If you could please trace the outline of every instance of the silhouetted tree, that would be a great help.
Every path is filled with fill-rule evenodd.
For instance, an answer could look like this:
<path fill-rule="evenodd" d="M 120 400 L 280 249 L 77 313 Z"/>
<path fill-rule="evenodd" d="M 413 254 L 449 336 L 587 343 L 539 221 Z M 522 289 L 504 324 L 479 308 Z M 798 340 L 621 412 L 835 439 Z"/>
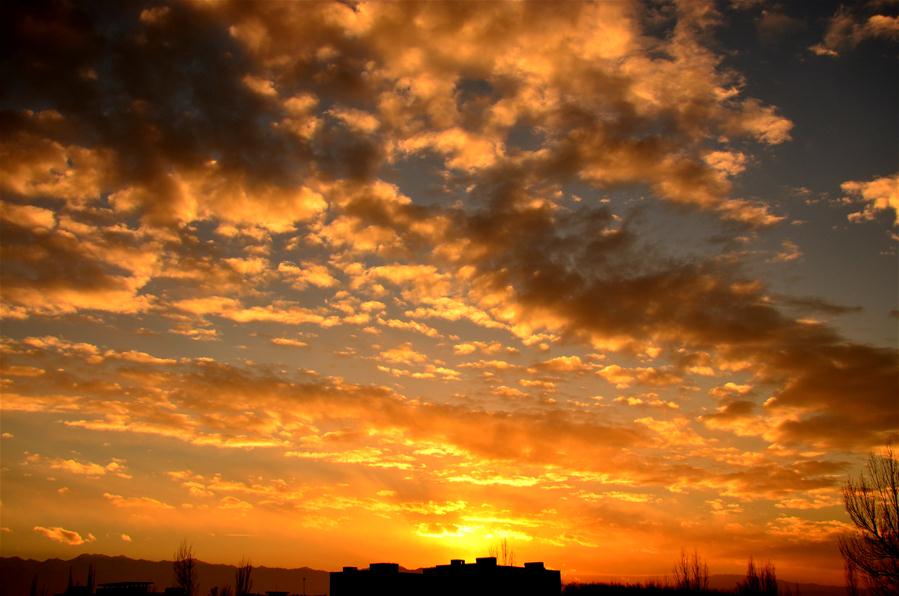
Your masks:
<path fill-rule="evenodd" d="M 680 590 L 692 592 L 700 592 L 708 590 L 709 582 L 709 571 L 707 563 L 703 561 L 695 549 L 692 555 L 689 555 L 682 549 L 680 560 L 675 563 L 674 570 L 674 583 L 676 588 Z"/>
<path fill-rule="evenodd" d="M 38 596 L 38 579 L 35 573 L 32 580 L 29 592 L 29 596 Z"/>
<path fill-rule="evenodd" d="M 236 596 L 246 596 L 251 593 L 252 585 L 252 567 L 250 561 L 244 558 L 240 562 L 237 568 L 235 580 L 235 588 Z"/>
<path fill-rule="evenodd" d="M 219 596 L 232 596 L 232 589 L 230 585 L 226 585 L 221 588 L 219 592 Z"/>
<path fill-rule="evenodd" d="M 488 552 L 489 556 L 495 557 L 500 565 L 506 565 L 510 566 L 514 565 L 514 552 L 507 539 L 503 537 L 503 539 L 489 548 Z"/>
<path fill-rule="evenodd" d="M 847 588 L 847 592 L 848 596 L 859 596 L 858 580 L 855 566 L 851 564 L 847 559 L 844 563 L 844 567 L 846 576 Z"/>
<path fill-rule="evenodd" d="M 95 585 L 96 581 L 95 576 L 95 570 L 93 564 L 91 563 L 88 568 L 86 583 L 88 593 L 93 594 L 95 590 Z"/>
<path fill-rule="evenodd" d="M 777 596 L 779 590 L 779 586 L 776 577 L 775 567 L 773 563 L 767 561 L 765 566 L 762 570 L 761 577 L 761 582 L 763 593 L 768 596 Z"/>
<path fill-rule="evenodd" d="M 759 569 L 756 568 L 753 558 L 750 558 L 747 567 L 747 571 L 745 579 L 737 583 L 736 590 L 737 594 L 744 596 L 778 596 L 778 586 L 775 568 L 771 562 L 767 562 Z"/>
<path fill-rule="evenodd" d="M 69 567 L 68 579 L 66 593 L 69 594 L 71 593 L 74 586 L 72 570 L 71 564 Z"/>
<path fill-rule="evenodd" d="M 899 462 L 894 455 L 893 449 L 889 445 L 883 455 L 870 455 L 863 472 L 856 478 L 850 477 L 842 490 L 845 509 L 856 528 L 855 533 L 841 537 L 839 541 L 839 548 L 846 562 L 848 583 L 851 574 L 862 575 L 872 593 L 879 595 L 899 594 Z"/>
<path fill-rule="evenodd" d="M 183 592 L 184 596 L 197 596 L 198 588 L 198 580 L 196 570 L 196 559 L 194 555 L 193 548 L 185 539 L 179 546 L 173 557 L 173 570 L 176 584 Z"/>

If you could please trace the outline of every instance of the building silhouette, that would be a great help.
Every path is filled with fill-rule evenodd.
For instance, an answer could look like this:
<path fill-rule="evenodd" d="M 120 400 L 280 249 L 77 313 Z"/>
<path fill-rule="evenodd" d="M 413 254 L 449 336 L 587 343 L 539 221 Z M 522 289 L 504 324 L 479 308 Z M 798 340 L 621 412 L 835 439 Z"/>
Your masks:
<path fill-rule="evenodd" d="M 524 567 L 498 565 L 495 557 L 477 558 L 475 563 L 466 563 L 462 560 L 453 560 L 447 565 L 441 565 L 416 571 L 400 570 L 399 565 L 394 563 L 372 563 L 367 570 L 344 566 L 343 571 L 330 573 L 330 596 L 492 596 L 508 594 L 518 596 L 558 596 L 561 592 L 561 578 L 559 570 L 547 570 L 542 562 L 525 563 Z"/>
<path fill-rule="evenodd" d="M 102 583 L 98 585 L 96 591 L 97 596 L 142 596 L 154 594 L 153 588 L 154 586 L 153 582 L 143 581 L 125 581 L 119 582 Z"/>

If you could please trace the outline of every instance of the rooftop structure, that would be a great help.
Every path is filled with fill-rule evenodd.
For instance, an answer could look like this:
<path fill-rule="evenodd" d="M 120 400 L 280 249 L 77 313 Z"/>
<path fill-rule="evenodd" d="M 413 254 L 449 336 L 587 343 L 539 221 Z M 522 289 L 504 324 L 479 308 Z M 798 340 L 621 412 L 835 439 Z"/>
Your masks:
<path fill-rule="evenodd" d="M 374 594 L 381 594 L 393 596 L 414 596 L 426 593 L 423 583 L 423 574 L 414 572 L 400 571 L 398 563 L 371 563 L 368 569 L 359 569 L 355 567 L 344 567 L 342 572 L 331 572 L 330 577 L 330 596 L 346 596 Z"/>
<path fill-rule="evenodd" d="M 418 596 L 424 594 L 436 596 L 493 596 L 497 594 L 514 594 L 518 596 L 558 596 L 561 592 L 561 578 L 559 570 L 547 570 L 542 562 L 525 563 L 524 567 L 498 565 L 495 557 L 477 558 L 475 563 L 467 563 L 460 559 L 453 560 L 447 565 L 441 565 L 416 571 L 401 571 L 397 563 L 372 563 L 367 570 L 354 567 L 344 567 L 342 572 L 332 572 L 330 576 L 330 596 L 359 596 L 371 594 L 381 594 L 393 596 Z"/>
<path fill-rule="evenodd" d="M 102 583 L 97 586 L 96 592 L 98 596 L 137 596 L 146 595 L 152 593 L 153 582 L 131 581 L 124 582 Z"/>

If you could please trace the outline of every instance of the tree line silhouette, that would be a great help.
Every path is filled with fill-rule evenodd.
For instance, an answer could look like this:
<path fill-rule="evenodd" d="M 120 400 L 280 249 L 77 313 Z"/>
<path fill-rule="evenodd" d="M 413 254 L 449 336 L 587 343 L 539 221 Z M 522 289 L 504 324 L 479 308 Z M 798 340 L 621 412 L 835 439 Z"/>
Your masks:
<path fill-rule="evenodd" d="M 709 564 L 694 550 L 691 555 L 682 549 L 680 557 L 673 566 L 672 577 L 640 583 L 612 583 L 568 584 L 563 591 L 564 596 L 634 596 L 638 595 L 659 596 L 677 594 L 705 594 L 710 595 L 735 593 L 741 596 L 800 596 L 798 590 L 787 588 L 781 589 L 776 577 L 775 567 L 770 561 L 758 568 L 751 556 L 748 562 L 746 575 L 739 581 L 733 591 L 727 591 L 710 588 Z"/>
<path fill-rule="evenodd" d="M 197 566 L 197 560 L 193 550 L 193 546 L 185 540 L 180 544 L 173 557 L 173 570 L 176 584 L 181 596 L 198 596 L 199 584 L 196 570 Z M 253 583 L 252 574 L 253 568 L 250 560 L 244 557 L 239 563 L 235 572 L 235 578 L 233 590 L 231 585 L 217 586 L 212 586 L 209 591 L 209 596 L 251 596 Z"/>

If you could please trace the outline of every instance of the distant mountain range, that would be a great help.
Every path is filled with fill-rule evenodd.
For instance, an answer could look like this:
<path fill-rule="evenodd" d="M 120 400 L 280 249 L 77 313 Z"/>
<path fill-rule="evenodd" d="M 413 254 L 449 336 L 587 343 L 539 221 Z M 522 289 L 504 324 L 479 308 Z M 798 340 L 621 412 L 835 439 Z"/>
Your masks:
<path fill-rule="evenodd" d="M 41 561 L 11 557 L 0 558 L 0 596 L 28 596 L 33 578 L 37 577 L 39 596 L 45 589 L 48 596 L 63 592 L 67 586 L 70 568 L 75 582 L 85 584 L 88 568 L 92 564 L 95 570 L 97 584 L 122 581 L 153 581 L 156 590 L 161 591 L 166 587 L 174 585 L 171 561 L 152 561 L 125 557 L 85 554 L 70 560 L 52 559 Z M 304 579 L 307 594 L 328 594 L 329 572 L 304 567 L 291 569 L 254 566 L 252 576 L 254 592 L 285 591 L 296 594 L 303 594 Z M 205 596 L 213 586 L 234 585 L 236 566 L 198 562 L 197 571 L 200 586 L 199 595 Z"/>
<path fill-rule="evenodd" d="M 148 581 L 154 583 L 158 592 L 173 584 L 172 562 L 134 559 L 123 556 L 88 555 L 84 554 L 70 560 L 52 559 L 41 561 L 11 557 L 0 558 L 0 596 L 28 596 L 33 578 L 37 577 L 38 593 L 51 596 L 66 590 L 70 568 L 74 582 L 84 584 L 89 566 L 94 565 L 97 584 L 122 581 Z M 329 572 L 305 567 L 288 569 L 259 566 L 252 569 L 253 592 L 284 591 L 294 594 L 303 594 L 304 580 L 307 594 L 328 594 Z M 213 586 L 234 585 L 236 566 L 199 562 L 197 568 L 200 586 L 199 595 L 205 596 Z M 797 596 L 846 596 L 845 587 L 806 583 L 780 582 L 781 592 Z M 710 576 L 710 587 L 719 590 L 732 590 L 743 575 L 722 575 Z"/>

